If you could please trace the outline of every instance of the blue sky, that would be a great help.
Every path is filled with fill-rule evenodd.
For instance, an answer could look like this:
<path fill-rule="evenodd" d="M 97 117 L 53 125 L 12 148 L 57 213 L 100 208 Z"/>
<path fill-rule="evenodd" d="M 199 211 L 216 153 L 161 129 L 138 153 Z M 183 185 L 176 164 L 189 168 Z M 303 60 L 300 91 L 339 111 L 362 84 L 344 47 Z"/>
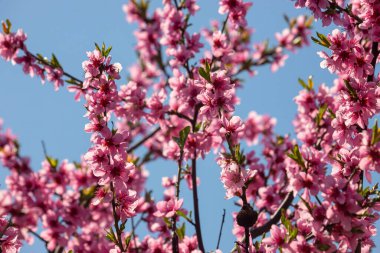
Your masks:
<path fill-rule="evenodd" d="M 86 57 L 85 52 L 93 49 L 94 42 L 112 45 L 113 60 L 123 65 L 122 79 L 124 83 L 127 75 L 126 69 L 135 61 L 134 40 L 132 33 L 135 27 L 127 23 L 121 8 L 124 1 L 74 0 L 59 1 L 43 0 L 0 0 L 0 20 L 8 18 L 13 22 L 13 29 L 22 28 L 28 35 L 27 45 L 30 51 L 48 56 L 54 53 L 66 71 L 80 78 L 83 76 L 81 64 Z M 47 83 L 43 86 L 37 78 L 32 79 L 24 74 L 19 66 L 13 66 L 9 63 L 0 60 L 0 116 L 19 138 L 22 146 L 22 154 L 31 157 L 33 168 L 38 169 L 43 158 L 41 140 L 45 141 L 49 154 L 60 159 L 78 160 L 88 149 L 90 136 L 82 130 L 88 119 L 83 117 L 85 110 L 82 103 L 76 103 L 73 99 L 73 95 L 64 89 L 56 93 L 51 84 Z M 254 110 L 261 114 L 270 114 L 277 119 L 276 131 L 280 134 L 293 133 L 292 121 L 297 111 L 293 99 L 301 89 L 296 80 L 300 77 L 306 79 L 309 75 L 313 75 L 316 85 L 323 82 L 330 85 L 334 77 L 319 67 L 320 59 L 316 54 L 321 48 L 314 44 L 290 56 L 285 67 L 272 74 L 267 66 L 258 69 L 259 75 L 253 78 L 242 76 L 246 80 L 244 89 L 239 91 L 241 105 L 236 108 L 236 114 L 245 119 L 250 110 Z M 199 162 L 201 219 L 206 249 L 215 249 L 223 208 L 228 210 L 220 249 L 226 252 L 232 248 L 234 239 L 231 233 L 232 224 L 229 215 L 232 211 L 238 211 L 231 200 L 224 200 L 224 188 L 219 180 L 220 170 L 211 154 L 206 160 Z M 291 17 L 301 14 L 311 14 L 307 11 L 294 9 L 293 2 L 286 0 L 255 1 L 248 15 L 248 23 L 256 29 L 251 39 L 256 42 L 268 39 L 274 42 L 274 33 L 286 27 L 283 17 L 284 13 Z M 161 189 L 160 184 L 162 175 L 173 176 L 176 172 L 176 164 L 167 162 L 158 162 L 147 165 L 151 175 L 147 187 L 156 191 L 155 197 L 159 198 Z M 201 10 L 192 21 L 194 31 L 202 27 L 208 26 L 211 20 L 224 20 L 217 12 L 218 0 L 208 0 L 199 2 Z M 41 243 L 36 243 L 33 247 L 27 246 L 20 252 L 43 252 Z M 191 196 L 188 190 L 182 190 L 182 197 L 190 200 L 185 207 L 191 208 Z M 327 33 L 333 29 L 322 28 L 317 22 L 314 26 L 315 31 Z M 156 6 L 160 1 L 153 0 Z M 375 240 L 380 243 L 379 235 Z M 3 185 L 3 177 L 0 181 Z"/>

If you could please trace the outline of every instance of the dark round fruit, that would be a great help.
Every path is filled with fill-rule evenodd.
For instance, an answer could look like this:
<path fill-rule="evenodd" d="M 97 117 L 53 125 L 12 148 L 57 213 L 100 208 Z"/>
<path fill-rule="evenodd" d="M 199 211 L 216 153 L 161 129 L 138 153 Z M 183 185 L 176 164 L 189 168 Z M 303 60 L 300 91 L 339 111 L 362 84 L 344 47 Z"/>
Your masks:
<path fill-rule="evenodd" d="M 236 218 L 238 225 L 247 228 L 252 227 L 256 222 L 258 217 L 258 213 L 255 211 L 253 209 L 249 204 L 244 204 L 240 211 L 239 212 Z"/>

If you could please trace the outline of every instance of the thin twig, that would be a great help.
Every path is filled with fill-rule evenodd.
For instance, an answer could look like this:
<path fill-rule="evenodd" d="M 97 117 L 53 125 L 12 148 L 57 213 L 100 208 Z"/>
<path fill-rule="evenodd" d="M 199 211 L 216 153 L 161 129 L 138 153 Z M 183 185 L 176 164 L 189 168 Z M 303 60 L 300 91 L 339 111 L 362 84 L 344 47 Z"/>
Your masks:
<path fill-rule="evenodd" d="M 159 127 L 157 128 L 151 133 L 135 144 L 130 147 L 127 151 L 127 153 L 130 153 L 139 147 L 143 144 L 149 139 L 155 135 L 158 131 L 160 131 L 161 128 Z"/>
<path fill-rule="evenodd" d="M 220 228 L 218 238 L 216 249 L 219 249 L 220 242 L 222 234 L 223 227 L 225 219 L 226 209 L 223 209 L 223 214 Z"/>
<path fill-rule="evenodd" d="M 136 228 L 135 224 L 134 223 L 134 219 L 132 216 L 131 220 L 132 230 L 132 234 L 134 242 L 134 244 L 135 248 L 134 248 L 137 253 L 139 253 L 139 247 L 137 247 L 137 240 L 135 232 Z"/>
<path fill-rule="evenodd" d="M 46 61 L 39 58 L 35 55 L 28 51 L 25 51 L 24 49 L 24 51 L 26 54 L 31 56 L 39 62 L 40 64 L 48 66 L 52 68 L 57 68 L 53 66 Z M 62 67 L 60 69 L 63 71 L 62 74 L 67 77 L 77 82 L 79 83 L 77 84 L 72 84 L 74 85 L 81 86 L 83 85 L 83 81 L 64 71 Z"/>
<path fill-rule="evenodd" d="M 189 117 L 183 114 L 173 110 L 169 111 L 166 113 L 169 115 L 175 115 L 180 118 L 184 119 L 191 123 L 192 123 L 193 120 Z"/>
<path fill-rule="evenodd" d="M 197 157 L 196 159 L 197 151 L 196 153 L 196 148 L 194 148 L 192 162 L 191 161 L 192 167 L 192 171 L 191 176 L 193 188 L 192 189 L 193 197 L 194 213 L 195 223 L 195 227 L 198 244 L 198 246 L 201 252 L 205 252 L 202 236 L 200 220 L 199 204 L 197 186 L 197 179 L 196 170 L 197 170 L 196 163 Z M 201 105 L 197 104 L 195 107 L 194 112 L 194 117 L 192 123 L 192 131 L 195 132 L 196 128 L 198 114 L 200 109 Z"/>
<path fill-rule="evenodd" d="M 112 194 L 112 199 L 111 204 L 112 202 L 112 208 L 114 221 L 114 225 L 116 230 L 117 238 L 117 245 L 121 251 L 122 252 L 124 252 L 124 249 L 121 237 L 121 234 L 122 232 L 119 227 L 119 223 L 120 217 L 117 215 L 116 210 L 115 193 L 113 182 L 111 182 L 110 185 L 111 190 Z"/>
<path fill-rule="evenodd" d="M 175 214 L 172 218 L 172 249 L 173 253 L 179 253 L 179 245 L 178 236 L 176 230 L 177 229 L 176 226 L 177 215 Z M 179 197 L 180 191 L 181 173 L 182 171 L 183 151 L 183 146 L 180 150 L 180 156 L 177 162 L 178 166 L 177 179 L 176 185 L 175 196 L 178 201 Z"/>
<path fill-rule="evenodd" d="M 30 229 L 28 229 L 28 232 L 35 236 L 36 237 L 47 245 L 48 243 L 48 241 L 44 239 L 37 233 Z"/>

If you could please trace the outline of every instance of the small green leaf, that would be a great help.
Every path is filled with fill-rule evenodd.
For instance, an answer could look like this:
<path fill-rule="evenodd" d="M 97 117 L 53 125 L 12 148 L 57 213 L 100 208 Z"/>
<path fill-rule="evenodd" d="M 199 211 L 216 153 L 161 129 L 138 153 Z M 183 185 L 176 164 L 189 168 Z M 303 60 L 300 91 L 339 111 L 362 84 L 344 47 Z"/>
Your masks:
<path fill-rule="evenodd" d="M 188 218 L 185 213 L 184 214 L 181 210 L 177 210 L 176 213 L 177 215 L 186 219 L 188 219 Z"/>
<path fill-rule="evenodd" d="M 125 239 L 126 250 L 127 249 L 129 248 L 130 241 L 131 243 L 132 234 L 128 235 Z"/>
<path fill-rule="evenodd" d="M 286 20 L 286 24 L 287 22 L 289 25 L 290 21 L 289 17 L 285 14 L 283 15 L 285 22 Z"/>
<path fill-rule="evenodd" d="M 194 131 L 194 132 L 198 132 L 201 128 L 202 127 L 202 123 L 197 123 L 199 124 L 196 124 Z"/>
<path fill-rule="evenodd" d="M 288 232 L 291 228 L 291 224 L 290 220 L 287 219 L 285 210 L 282 210 L 281 217 L 281 223 L 284 225 Z"/>
<path fill-rule="evenodd" d="M 331 44 L 325 35 L 324 35 L 320 33 L 316 32 L 318 37 L 323 43 L 326 47 L 330 47 L 331 45 Z"/>
<path fill-rule="evenodd" d="M 181 227 L 177 228 L 176 232 L 180 240 L 184 240 L 183 239 L 185 236 L 185 232 L 186 228 L 185 227 L 185 223 L 183 223 Z"/>
<path fill-rule="evenodd" d="M 163 217 L 163 219 L 165 223 L 167 226 L 167 227 L 171 227 L 171 220 L 170 222 L 169 218 L 165 217 Z"/>
<path fill-rule="evenodd" d="M 288 243 L 295 239 L 298 233 L 298 229 L 296 228 L 291 228 L 289 232 L 289 236 Z"/>
<path fill-rule="evenodd" d="M 313 210 L 310 205 L 305 199 L 300 196 L 299 196 L 301 200 L 307 208 L 310 213 L 312 213 Z"/>
<path fill-rule="evenodd" d="M 324 115 L 326 111 L 328 106 L 326 105 L 328 104 L 323 104 L 319 109 L 318 113 L 315 119 L 316 125 L 319 126 L 321 121 L 322 120 Z"/>
<path fill-rule="evenodd" d="M 210 73 L 211 69 L 211 67 L 208 61 L 206 61 L 205 65 L 206 69 L 206 73 Z"/>
<path fill-rule="evenodd" d="M 312 24 L 314 20 L 314 16 L 310 16 L 305 23 L 305 25 L 307 28 L 311 28 L 312 26 Z"/>
<path fill-rule="evenodd" d="M 335 113 L 329 108 L 328 107 L 328 111 L 330 115 L 329 114 L 330 118 L 335 119 L 336 117 Z"/>
<path fill-rule="evenodd" d="M 73 79 L 69 79 L 65 80 L 65 82 L 70 84 L 77 85 L 78 85 L 78 82 Z"/>
<path fill-rule="evenodd" d="M 361 229 L 359 228 L 361 227 L 355 227 L 357 228 L 352 228 L 351 231 L 352 233 L 357 234 L 362 234 L 365 232 Z"/>
<path fill-rule="evenodd" d="M 376 143 L 380 141 L 380 129 L 378 127 L 378 123 L 376 119 L 375 122 L 375 123 L 373 127 L 372 128 L 372 134 L 371 141 L 371 145 L 375 145 Z"/>
<path fill-rule="evenodd" d="M 304 88 L 309 91 L 310 90 L 308 86 L 305 81 L 300 78 L 299 77 L 298 81 L 300 85 Z"/>
<path fill-rule="evenodd" d="M 293 160 L 304 169 L 306 169 L 306 167 L 304 161 L 300 152 L 299 149 L 298 145 L 296 144 L 293 148 L 292 153 L 288 153 L 287 156 Z"/>
<path fill-rule="evenodd" d="M 316 245 L 317 248 L 321 251 L 327 251 L 330 247 L 330 245 L 325 244 L 317 242 Z"/>
<path fill-rule="evenodd" d="M 11 31 L 11 27 L 12 25 L 9 19 L 8 20 L 7 18 L 5 22 L 2 22 L 2 25 L 3 31 L 5 34 L 9 34 Z"/>
<path fill-rule="evenodd" d="M 353 99 L 357 101 L 358 100 L 358 96 L 355 89 L 352 87 L 348 80 L 344 80 L 345 85 L 349 93 Z"/>
<path fill-rule="evenodd" d="M 312 78 L 312 76 L 309 76 L 307 82 L 307 84 L 303 79 L 299 78 L 298 77 L 298 81 L 301 86 L 307 90 L 310 91 L 313 89 L 314 84 Z"/>
<path fill-rule="evenodd" d="M 106 237 L 108 240 L 116 244 L 117 242 L 116 237 L 112 228 L 112 226 L 109 231 L 105 231 L 107 232 Z"/>
<path fill-rule="evenodd" d="M 58 162 L 58 160 L 49 156 L 46 157 L 46 158 L 48 162 L 52 168 L 57 168 Z"/>
<path fill-rule="evenodd" d="M 101 50 L 103 56 L 106 48 L 104 41 L 102 44 L 102 47 Z"/>
<path fill-rule="evenodd" d="M 210 83 L 211 83 L 211 81 L 210 72 L 207 72 L 204 68 L 200 67 L 198 71 L 199 75 L 201 76 Z"/>
<path fill-rule="evenodd" d="M 315 43 L 325 47 L 328 48 L 332 45 L 331 44 L 325 35 L 321 34 L 317 32 L 317 36 L 318 38 L 313 37 L 313 36 L 311 37 L 312 39 Z"/>
<path fill-rule="evenodd" d="M 53 53 L 52 55 L 51 62 L 50 62 L 53 67 L 56 68 L 62 68 L 57 58 Z"/>
<path fill-rule="evenodd" d="M 112 50 L 112 46 L 108 48 L 107 48 L 104 53 L 104 56 L 107 57 L 111 51 Z"/>
<path fill-rule="evenodd" d="M 101 50 L 98 44 L 96 43 L 95 42 L 95 46 L 98 51 L 101 52 Z"/>
<path fill-rule="evenodd" d="M 180 146 L 180 144 L 181 142 L 179 137 L 172 137 L 175 142 Z"/>
<path fill-rule="evenodd" d="M 309 90 L 312 90 L 314 85 L 314 83 L 312 79 L 312 78 L 311 74 L 308 78 L 308 84 Z"/>
<path fill-rule="evenodd" d="M 120 226 L 120 230 L 123 231 L 124 231 L 127 221 L 127 219 L 123 222 L 122 223 Z"/>
<path fill-rule="evenodd" d="M 181 150 L 183 150 L 184 147 L 189 133 L 190 133 L 190 126 L 188 126 L 186 127 L 180 131 L 179 135 L 181 136 L 177 137 L 173 137 L 173 140 L 177 143 Z"/>

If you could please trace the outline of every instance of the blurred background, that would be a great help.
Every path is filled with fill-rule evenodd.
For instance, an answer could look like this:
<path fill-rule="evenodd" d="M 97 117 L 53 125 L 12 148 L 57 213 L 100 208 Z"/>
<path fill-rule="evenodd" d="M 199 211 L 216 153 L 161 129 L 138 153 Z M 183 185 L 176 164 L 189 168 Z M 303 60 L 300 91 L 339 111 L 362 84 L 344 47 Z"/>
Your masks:
<path fill-rule="evenodd" d="M 56 55 L 65 71 L 77 77 L 83 78 L 81 63 L 86 59 L 86 51 L 94 50 L 94 41 L 99 44 L 103 42 L 113 47 L 111 54 L 114 62 L 120 62 L 123 67 L 122 78 L 117 84 L 122 84 L 126 82 L 128 67 L 132 65 L 136 59 L 134 47 L 136 42 L 133 33 L 135 26 L 127 23 L 121 7 L 126 1 L 74 0 L 59 1 L 43 0 L 0 0 L 0 20 L 10 19 L 13 25 L 12 29 L 22 28 L 28 35 L 27 46 L 30 51 L 50 57 L 52 52 Z M 74 102 L 73 94 L 62 88 L 57 93 L 49 82 L 42 86 L 39 79 L 26 76 L 20 67 L 1 60 L 0 65 L 0 116 L 4 121 L 5 128 L 11 128 L 18 137 L 21 144 L 22 155 L 31 157 L 33 169 L 38 170 L 44 157 L 41 141 L 45 141 L 49 155 L 62 160 L 78 161 L 90 146 L 89 135 L 84 132 L 84 126 L 87 122 L 83 102 Z M 242 103 L 236 108 L 236 114 L 245 119 L 250 111 L 254 110 L 261 114 L 268 114 L 277 119 L 277 125 L 275 129 L 278 134 L 289 134 L 294 137 L 292 121 L 296 113 L 296 106 L 293 99 L 302 88 L 297 82 L 298 78 L 308 79 L 309 74 L 313 76 L 315 84 L 325 83 L 330 86 L 334 78 L 327 70 L 322 70 L 319 65 L 321 61 L 316 52 L 323 49 L 312 42 L 310 46 L 290 54 L 285 67 L 272 74 L 268 65 L 257 69 L 259 74 L 253 78 L 246 75 L 242 76 L 245 81 L 244 88 L 238 91 Z M 206 250 L 215 249 L 223 211 L 226 208 L 226 216 L 221 243 L 221 248 L 225 253 L 232 249 L 234 242 L 231 213 L 239 210 L 234 204 L 234 199 L 224 200 L 225 192 L 219 179 L 220 169 L 214 160 L 215 156 L 211 154 L 204 160 L 199 162 L 198 171 L 201 182 L 199 188 L 201 215 L 201 222 Z M 269 39 L 271 44 L 275 44 L 274 34 L 287 27 L 283 15 L 294 17 L 301 14 L 311 15 L 306 9 L 294 9 L 294 3 L 289 0 L 254 1 L 247 18 L 250 26 L 254 28 L 252 42 L 258 42 Z M 176 163 L 159 161 L 147 165 L 150 175 L 146 187 L 153 190 L 156 200 L 160 200 L 162 192 L 161 176 L 173 176 L 176 172 Z M 191 18 L 191 31 L 198 31 L 203 27 L 209 26 L 211 20 L 223 21 L 225 17 L 218 14 L 218 0 L 213 0 L 199 1 L 201 9 L 196 16 Z M 37 239 L 33 246 L 25 245 L 20 252 L 45 252 L 44 245 Z M 181 192 L 181 197 L 185 198 L 185 208 L 192 209 L 191 195 L 189 190 L 184 188 Z M 320 23 L 313 23 L 314 30 L 326 34 L 333 30 L 322 28 Z M 7 174 L 5 169 L 1 168 L 0 185 L 4 189 L 4 179 Z M 145 235 L 146 230 L 142 229 L 137 233 L 142 239 Z M 160 1 L 154 0 L 151 8 L 161 5 Z M 376 236 L 376 244 L 380 244 L 380 237 Z M 378 174 L 374 181 L 379 181 Z M 188 229 L 187 234 L 193 233 Z"/>

